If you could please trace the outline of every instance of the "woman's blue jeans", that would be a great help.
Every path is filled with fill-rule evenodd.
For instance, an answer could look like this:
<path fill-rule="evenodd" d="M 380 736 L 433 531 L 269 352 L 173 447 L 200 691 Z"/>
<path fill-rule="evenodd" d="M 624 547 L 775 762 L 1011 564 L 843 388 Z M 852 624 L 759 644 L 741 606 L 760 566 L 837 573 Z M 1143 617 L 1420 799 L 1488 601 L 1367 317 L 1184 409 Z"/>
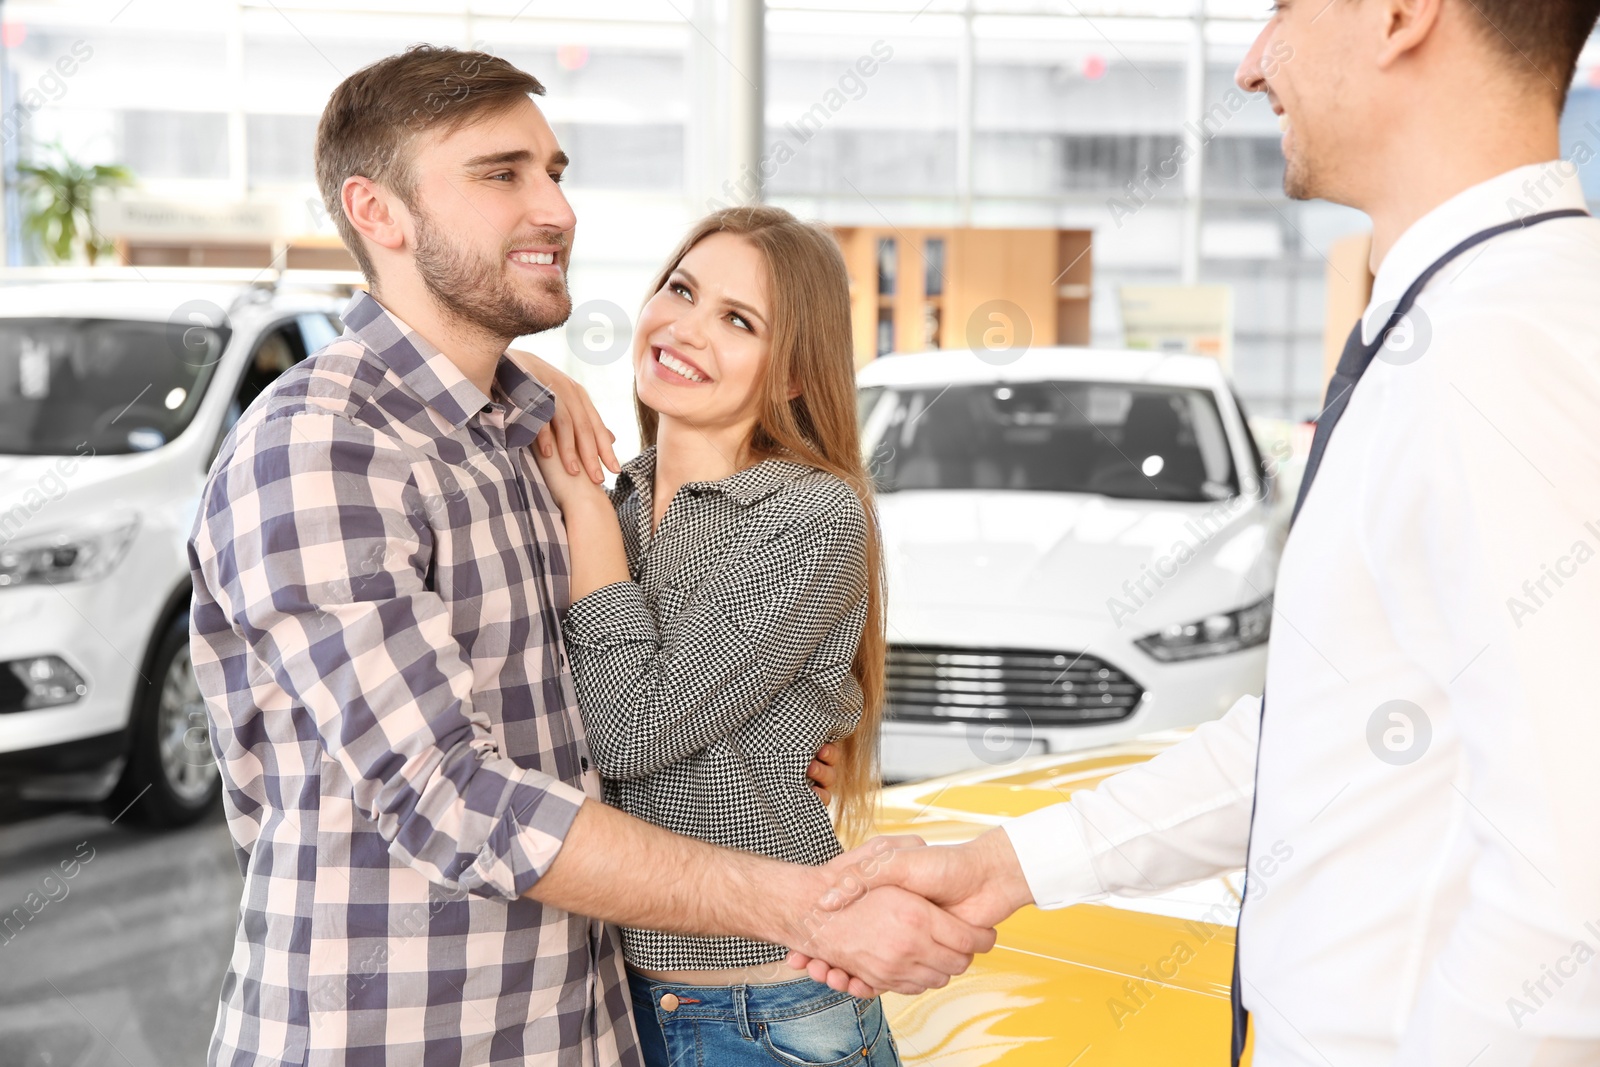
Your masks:
<path fill-rule="evenodd" d="M 718 1067 L 743 1064 L 783 1067 L 901 1067 L 879 999 L 861 1000 L 806 979 L 770 984 L 723 986 L 699 986 L 657 982 L 629 970 L 631 994 L 646 1067 Z"/>

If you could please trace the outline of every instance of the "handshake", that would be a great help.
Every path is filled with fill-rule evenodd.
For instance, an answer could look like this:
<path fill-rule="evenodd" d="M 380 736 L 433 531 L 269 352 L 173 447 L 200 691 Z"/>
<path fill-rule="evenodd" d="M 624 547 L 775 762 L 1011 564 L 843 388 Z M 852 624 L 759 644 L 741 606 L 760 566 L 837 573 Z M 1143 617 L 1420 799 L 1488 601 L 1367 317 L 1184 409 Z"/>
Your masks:
<path fill-rule="evenodd" d="M 841 856 L 821 870 L 832 884 L 814 905 L 791 920 L 789 965 L 806 969 L 814 980 L 865 999 L 885 990 L 914 995 L 943 985 L 969 967 L 976 953 L 987 952 L 995 943 L 994 926 L 1033 899 L 1005 830 L 996 828 L 961 846 L 928 846 L 916 836 L 879 837 Z"/>

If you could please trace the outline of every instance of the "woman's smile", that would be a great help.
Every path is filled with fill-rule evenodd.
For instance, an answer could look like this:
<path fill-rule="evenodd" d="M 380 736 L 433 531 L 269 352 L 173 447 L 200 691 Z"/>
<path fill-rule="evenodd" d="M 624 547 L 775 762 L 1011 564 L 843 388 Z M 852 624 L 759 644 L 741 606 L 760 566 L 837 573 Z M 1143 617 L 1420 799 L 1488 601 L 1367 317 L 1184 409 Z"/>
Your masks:
<path fill-rule="evenodd" d="M 677 350 L 669 347 L 656 345 L 651 348 L 652 364 L 658 377 L 662 380 L 671 384 L 682 385 L 710 384 L 713 380 L 701 367 L 690 360 Z"/>

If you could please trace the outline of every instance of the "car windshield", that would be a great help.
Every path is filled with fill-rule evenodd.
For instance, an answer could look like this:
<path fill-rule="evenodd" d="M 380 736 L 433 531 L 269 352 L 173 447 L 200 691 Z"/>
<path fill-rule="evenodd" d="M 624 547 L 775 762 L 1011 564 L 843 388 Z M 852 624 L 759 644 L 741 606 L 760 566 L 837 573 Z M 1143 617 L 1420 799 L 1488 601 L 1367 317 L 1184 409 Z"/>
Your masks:
<path fill-rule="evenodd" d="M 118 454 L 152 450 L 174 439 L 191 420 L 227 340 L 227 331 L 205 326 L 182 326 L 161 322 L 60 318 L 0 318 L 0 454 L 66 455 L 75 453 Z"/>
<path fill-rule="evenodd" d="M 1050 381 L 965 385 L 866 388 L 858 398 L 865 447 L 878 490 L 1001 490 L 1088 493 L 1120 498 L 1195 502 L 1225 499 L 1238 493 L 1238 482 L 1227 437 L 1214 398 L 1208 390 L 1125 383 Z"/>

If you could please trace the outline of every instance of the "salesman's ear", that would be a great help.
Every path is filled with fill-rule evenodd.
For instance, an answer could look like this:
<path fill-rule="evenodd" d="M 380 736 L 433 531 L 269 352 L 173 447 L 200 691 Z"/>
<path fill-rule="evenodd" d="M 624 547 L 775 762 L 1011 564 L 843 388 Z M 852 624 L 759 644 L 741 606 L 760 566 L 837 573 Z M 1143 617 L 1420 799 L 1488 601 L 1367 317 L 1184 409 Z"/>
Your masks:
<path fill-rule="evenodd" d="M 1399 60 L 1412 54 L 1431 37 L 1439 23 L 1443 0 L 1381 0 L 1370 15 L 1381 27 L 1378 54 L 1378 66 L 1386 70 Z"/>

